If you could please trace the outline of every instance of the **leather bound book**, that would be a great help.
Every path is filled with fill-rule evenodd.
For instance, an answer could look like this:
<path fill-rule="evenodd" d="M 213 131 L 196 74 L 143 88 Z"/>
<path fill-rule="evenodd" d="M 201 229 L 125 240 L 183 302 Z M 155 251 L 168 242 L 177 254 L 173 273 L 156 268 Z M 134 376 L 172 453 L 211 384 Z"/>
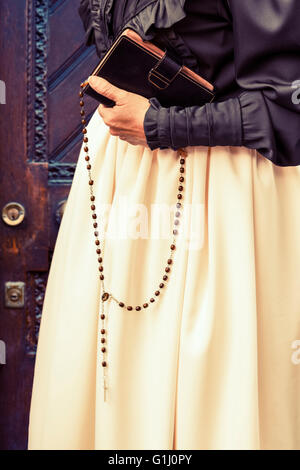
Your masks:
<path fill-rule="evenodd" d="M 147 98 L 156 97 L 162 106 L 169 107 L 175 105 L 183 106 L 202 105 L 213 100 L 214 96 L 214 88 L 212 84 L 187 67 L 179 64 L 167 53 L 149 41 L 145 41 L 134 31 L 127 27 L 117 39 L 90 75 L 96 75 L 105 79 L 117 87 L 143 96 Z M 107 106 L 111 107 L 115 105 L 113 101 L 96 92 L 90 85 L 86 84 L 82 91 Z"/>

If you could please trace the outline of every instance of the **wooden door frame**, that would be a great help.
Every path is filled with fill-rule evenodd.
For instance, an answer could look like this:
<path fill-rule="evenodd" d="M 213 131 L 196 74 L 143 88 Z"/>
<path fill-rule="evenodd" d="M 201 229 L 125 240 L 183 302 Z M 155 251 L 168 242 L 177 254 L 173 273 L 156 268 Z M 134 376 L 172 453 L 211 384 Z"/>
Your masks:
<path fill-rule="evenodd" d="M 82 139 L 80 117 L 78 111 L 78 130 L 75 118 L 75 128 L 70 137 L 71 150 L 59 149 L 49 156 L 48 98 L 50 89 L 54 89 L 61 76 L 48 76 L 49 15 L 67 4 L 68 0 L 0 0 L 0 78 L 6 85 L 6 104 L 0 104 L 3 117 L 0 124 L 0 157 L 2 168 L 0 175 L 0 203 L 2 208 L 10 201 L 17 201 L 26 208 L 26 216 L 22 224 L 13 228 L 8 226 L 1 219 L 0 274 L 3 304 L 0 308 L 0 340 L 6 345 L 6 363 L 0 366 L 0 449 L 18 450 L 27 448 L 27 428 L 33 376 L 33 370 L 47 279 L 59 224 L 57 217 L 57 206 L 69 192 L 77 162 L 78 150 Z M 25 284 L 25 304 L 23 308 L 6 308 L 4 300 L 4 288 L 7 281 L 19 281 Z M 76 42 L 75 64 L 89 70 L 95 51 L 84 47 L 84 30 L 78 31 Z M 83 72 L 81 68 L 73 77 L 76 81 Z M 71 0 L 77 10 L 80 0 Z M 64 162 L 65 152 L 69 157 Z M 76 13 L 73 9 L 73 22 Z M 89 116 L 93 112 L 90 106 Z M 73 79 L 71 93 L 74 86 Z M 82 46 L 80 42 L 82 33 Z"/>

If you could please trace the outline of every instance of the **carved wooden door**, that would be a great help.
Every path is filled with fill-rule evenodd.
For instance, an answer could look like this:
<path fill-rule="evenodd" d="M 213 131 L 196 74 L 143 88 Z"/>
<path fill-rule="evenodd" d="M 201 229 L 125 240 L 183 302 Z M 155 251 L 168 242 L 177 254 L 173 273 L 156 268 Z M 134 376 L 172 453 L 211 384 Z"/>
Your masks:
<path fill-rule="evenodd" d="M 78 98 L 79 85 L 98 61 L 94 47 L 88 48 L 83 45 L 84 31 L 78 12 L 79 0 L 0 0 L 0 148 L 1 162 L 0 199 L 2 216 L 0 240 L 1 244 L 1 279 L 2 299 L 0 311 L 0 449 L 26 449 L 28 418 L 36 347 L 46 282 L 64 203 L 68 195 L 81 144 L 81 131 Z M 95 107 L 95 102 L 90 102 L 90 116 Z"/>

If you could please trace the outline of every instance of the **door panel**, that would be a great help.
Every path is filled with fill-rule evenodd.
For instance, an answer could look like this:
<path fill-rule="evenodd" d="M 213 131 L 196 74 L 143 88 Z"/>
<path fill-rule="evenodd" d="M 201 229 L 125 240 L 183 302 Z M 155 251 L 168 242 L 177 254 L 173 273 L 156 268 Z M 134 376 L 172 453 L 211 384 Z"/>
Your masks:
<path fill-rule="evenodd" d="M 84 80 L 92 69 L 95 62 L 92 56 L 85 54 L 83 62 L 76 64 L 76 74 L 71 72 L 68 75 L 68 79 L 62 78 L 56 82 L 53 88 L 53 82 L 49 81 L 50 87 L 48 97 L 49 121 L 49 127 L 52 131 L 49 135 L 49 151 L 51 156 L 56 154 L 57 160 L 57 150 L 61 150 L 60 147 L 66 148 L 67 141 L 71 138 L 72 142 L 74 141 L 74 131 L 80 138 L 80 132 L 81 126 L 79 110 L 79 100 L 78 96 L 79 86 L 78 77 Z M 91 107 L 95 105 L 91 100 L 87 100 L 86 112 L 91 112 Z M 73 92 L 66 95 L 66 81 Z M 62 69 L 61 76 L 65 74 Z M 63 121 L 64 125 L 61 125 Z"/>
<path fill-rule="evenodd" d="M 78 13 L 79 0 L 0 0 L 0 78 L 6 85 L 5 105 L 1 99 L 0 150 L 1 165 L 0 184 L 0 201 L 2 210 L 11 203 L 5 210 L 5 220 L 1 219 L 0 248 L 2 299 L 0 310 L 0 339 L 6 347 L 6 364 L 0 364 L 0 449 L 26 449 L 28 418 L 36 347 L 46 284 L 53 251 L 62 214 L 62 206 L 68 195 L 75 169 L 81 144 L 81 131 L 78 99 L 79 83 L 86 78 L 98 61 L 94 47 L 87 48 L 83 45 L 84 31 Z M 19 225 L 11 225 L 22 212 L 15 203 L 21 204 L 25 211 L 24 219 Z M 90 116 L 97 104 L 91 100 L 87 105 Z"/>

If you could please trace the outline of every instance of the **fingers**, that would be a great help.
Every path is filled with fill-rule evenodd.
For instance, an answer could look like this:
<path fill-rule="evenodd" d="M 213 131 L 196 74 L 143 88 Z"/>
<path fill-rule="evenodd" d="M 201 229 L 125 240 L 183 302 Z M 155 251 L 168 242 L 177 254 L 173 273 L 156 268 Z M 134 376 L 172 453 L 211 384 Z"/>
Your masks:
<path fill-rule="evenodd" d="M 115 123 L 116 117 L 114 112 L 114 108 L 105 107 L 102 103 L 98 107 L 98 112 L 106 125 L 110 127 L 115 127 Z"/>
<path fill-rule="evenodd" d="M 133 145 L 139 145 L 140 143 L 138 140 L 131 136 L 122 134 L 123 131 L 119 129 L 110 127 L 109 131 L 111 135 L 119 138 L 120 140 L 125 141 L 130 144 Z"/>
<path fill-rule="evenodd" d="M 103 104 L 100 104 L 98 107 L 98 112 L 102 119 L 103 117 L 104 119 L 105 106 L 104 108 Z"/>
<path fill-rule="evenodd" d="M 112 136 L 116 136 L 123 140 L 129 141 L 130 140 L 134 140 L 134 137 L 127 134 L 124 134 L 124 129 L 115 128 L 110 126 L 109 131 Z"/>
<path fill-rule="evenodd" d="M 112 126 L 108 128 L 111 135 L 117 137 L 121 140 L 131 144 L 134 145 L 144 145 L 144 143 L 140 141 L 140 140 L 129 134 L 124 134 L 124 129 L 122 129 L 115 127 Z"/>
<path fill-rule="evenodd" d="M 121 136 L 119 135 L 121 131 L 118 129 L 111 127 L 110 126 L 109 131 L 112 136 Z"/>
<path fill-rule="evenodd" d="M 88 77 L 88 82 L 90 85 L 94 90 L 110 99 L 111 99 L 117 103 L 120 99 L 124 97 L 124 95 L 127 92 L 113 85 L 102 77 L 92 76 Z"/>

